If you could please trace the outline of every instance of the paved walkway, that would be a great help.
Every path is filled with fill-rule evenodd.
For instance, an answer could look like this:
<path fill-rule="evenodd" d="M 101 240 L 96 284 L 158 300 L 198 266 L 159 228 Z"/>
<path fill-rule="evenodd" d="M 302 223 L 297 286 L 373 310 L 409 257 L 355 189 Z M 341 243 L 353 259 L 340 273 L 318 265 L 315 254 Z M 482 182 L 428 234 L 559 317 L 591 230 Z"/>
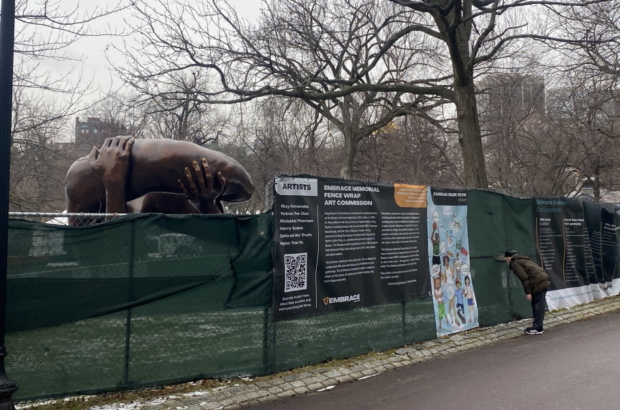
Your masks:
<path fill-rule="evenodd" d="M 525 336 L 522 330 L 532 321 L 528 319 L 490 327 L 477 329 L 464 333 L 457 334 L 382 353 L 347 361 L 345 365 L 335 362 L 334 367 L 319 366 L 306 368 L 310 370 L 299 373 L 288 372 L 253 381 L 251 380 L 184 395 L 164 397 L 144 403 L 119 404 L 93 408 L 93 410 L 195 410 L 236 409 L 295 395 L 299 395 L 315 391 L 328 390 L 338 384 L 352 382 L 375 376 L 393 369 L 433 359 L 492 344 L 504 340 L 520 337 L 546 337 L 544 336 Z M 549 330 L 557 326 L 574 322 L 609 313 L 620 311 L 620 297 L 612 297 L 559 311 L 547 313 L 545 320 L 545 331 Z"/>

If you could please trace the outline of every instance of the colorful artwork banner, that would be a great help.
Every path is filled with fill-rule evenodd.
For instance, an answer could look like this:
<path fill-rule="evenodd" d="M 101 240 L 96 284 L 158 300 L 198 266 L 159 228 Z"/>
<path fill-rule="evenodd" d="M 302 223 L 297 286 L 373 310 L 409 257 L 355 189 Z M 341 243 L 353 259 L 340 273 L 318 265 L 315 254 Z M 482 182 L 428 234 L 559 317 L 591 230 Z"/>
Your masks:
<path fill-rule="evenodd" d="M 439 189 L 427 188 L 428 238 L 429 262 L 437 335 L 441 336 L 474 328 L 478 326 L 478 312 L 473 282 L 470 270 L 469 248 L 467 222 L 467 191 L 463 190 Z"/>

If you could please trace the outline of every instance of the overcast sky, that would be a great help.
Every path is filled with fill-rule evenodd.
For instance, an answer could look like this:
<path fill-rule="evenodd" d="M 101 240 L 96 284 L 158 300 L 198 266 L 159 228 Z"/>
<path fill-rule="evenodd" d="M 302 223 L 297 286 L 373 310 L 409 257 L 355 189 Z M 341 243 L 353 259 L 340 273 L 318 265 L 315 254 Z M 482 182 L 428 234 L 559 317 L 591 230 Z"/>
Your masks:
<path fill-rule="evenodd" d="M 106 52 L 110 44 L 121 44 L 119 38 L 107 37 L 90 37 L 81 39 L 67 50 L 72 55 L 76 57 L 80 56 L 82 61 L 76 62 L 59 61 L 49 60 L 40 62 L 42 68 L 60 74 L 73 69 L 76 82 L 80 72 L 86 82 L 93 78 L 93 84 L 98 86 L 104 93 L 111 86 L 118 89 L 121 85 L 118 79 L 114 79 L 109 69 L 109 64 L 106 58 Z M 103 30 L 108 27 L 113 30 L 121 31 L 126 28 L 126 21 L 131 20 L 131 10 L 127 10 L 96 22 L 91 26 L 96 30 Z M 243 18 L 254 20 L 258 15 L 261 4 L 261 0 L 228 0 Z M 103 0 L 91 1 L 61 0 L 62 7 L 72 8 L 77 4 L 82 9 L 91 9 L 95 3 L 102 8 L 111 7 L 118 3 L 118 0 Z M 115 64 L 124 64 L 124 60 L 120 58 L 114 61 Z"/>

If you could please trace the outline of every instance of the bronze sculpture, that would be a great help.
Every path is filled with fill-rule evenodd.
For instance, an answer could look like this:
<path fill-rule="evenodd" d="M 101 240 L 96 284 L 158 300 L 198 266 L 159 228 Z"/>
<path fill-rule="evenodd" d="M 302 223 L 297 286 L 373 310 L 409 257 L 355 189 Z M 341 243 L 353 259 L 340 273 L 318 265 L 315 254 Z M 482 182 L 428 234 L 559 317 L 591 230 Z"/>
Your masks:
<path fill-rule="evenodd" d="M 172 140 L 135 140 L 130 137 L 121 136 L 106 139 L 101 148 L 94 147 L 88 157 L 82 158 L 73 163 L 66 176 L 65 187 L 67 213 L 141 213 L 150 212 L 173 213 L 223 213 L 221 201 L 234 202 L 249 200 L 253 192 L 253 184 L 247 171 L 235 160 L 220 152 L 208 149 L 189 142 Z"/>

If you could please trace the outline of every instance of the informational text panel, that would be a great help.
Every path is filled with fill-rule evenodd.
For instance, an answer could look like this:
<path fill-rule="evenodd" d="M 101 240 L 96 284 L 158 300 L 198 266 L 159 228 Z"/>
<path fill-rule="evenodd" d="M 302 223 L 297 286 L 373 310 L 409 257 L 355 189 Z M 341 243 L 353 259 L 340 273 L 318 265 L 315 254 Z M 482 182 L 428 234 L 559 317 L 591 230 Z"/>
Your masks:
<path fill-rule="evenodd" d="M 275 218 L 274 265 L 274 312 L 276 320 L 288 319 L 387 303 L 403 302 L 418 297 L 428 297 L 430 293 L 426 247 L 426 187 L 400 184 L 378 184 L 333 179 L 282 177 L 275 180 L 274 213 Z"/>

